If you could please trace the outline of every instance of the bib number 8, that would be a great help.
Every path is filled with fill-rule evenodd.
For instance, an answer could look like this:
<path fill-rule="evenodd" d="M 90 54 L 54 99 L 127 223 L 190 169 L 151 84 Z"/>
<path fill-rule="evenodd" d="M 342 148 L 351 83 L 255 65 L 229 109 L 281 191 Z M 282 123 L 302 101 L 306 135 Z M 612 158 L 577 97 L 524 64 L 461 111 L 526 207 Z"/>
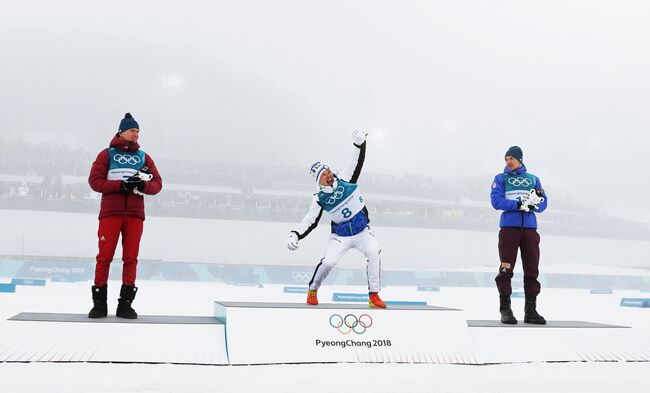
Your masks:
<path fill-rule="evenodd" d="M 346 208 L 341 211 L 343 212 L 341 212 L 344 218 L 349 218 L 352 214 L 351 210 L 348 208 Z"/>

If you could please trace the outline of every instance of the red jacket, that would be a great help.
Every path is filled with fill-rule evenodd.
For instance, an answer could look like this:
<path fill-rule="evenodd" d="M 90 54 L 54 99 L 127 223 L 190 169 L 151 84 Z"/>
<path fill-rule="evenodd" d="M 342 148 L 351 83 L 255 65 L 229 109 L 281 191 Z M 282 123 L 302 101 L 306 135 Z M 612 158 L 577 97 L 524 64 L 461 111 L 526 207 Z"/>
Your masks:
<path fill-rule="evenodd" d="M 109 165 L 109 155 L 108 148 L 103 150 L 98 154 L 96 159 L 91 168 L 88 181 L 92 189 L 102 195 L 99 219 L 111 215 L 134 215 L 140 217 L 144 220 L 145 216 L 144 201 L 144 197 L 130 192 L 121 191 L 121 180 L 107 180 Z M 153 176 L 152 180 L 145 182 L 143 193 L 149 195 L 156 195 L 162 188 L 162 180 L 153 160 L 148 154 L 145 154 L 145 165 L 150 168 L 150 172 Z M 110 143 L 110 146 L 119 150 L 132 153 L 138 150 L 140 146 L 137 142 L 128 142 L 117 134 Z"/>

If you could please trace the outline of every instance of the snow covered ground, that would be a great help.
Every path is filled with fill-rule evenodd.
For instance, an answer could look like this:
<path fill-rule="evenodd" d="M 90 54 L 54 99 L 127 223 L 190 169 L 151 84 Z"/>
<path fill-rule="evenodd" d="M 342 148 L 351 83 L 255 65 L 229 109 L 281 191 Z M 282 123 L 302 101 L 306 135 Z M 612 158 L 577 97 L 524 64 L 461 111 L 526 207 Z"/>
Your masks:
<path fill-rule="evenodd" d="M 194 392 L 274 392 L 283 393 L 326 392 L 330 393 L 355 392 L 363 393 L 428 392 L 455 392 L 544 393 L 555 392 L 578 393 L 610 393 L 615 392 L 646 393 L 650 384 L 650 365 L 646 363 L 544 363 L 477 366 L 388 364 L 332 364 L 245 366 L 193 366 L 126 364 L 53 364 L 31 363 L 27 364 L 0 364 L 0 375 L 4 392 L 37 393 L 45 392 L 94 393 L 154 392 L 161 393 Z"/>
<path fill-rule="evenodd" d="M 163 364 L 73 363 L 0 363 L 0 384 L 2 392 L 168 392 L 344 392 L 608 392 L 646 392 L 650 383 L 650 362 L 597 363 L 593 362 L 565 363 L 548 363 L 536 362 L 481 366 L 402 364 L 319 364 L 240 366 L 198 366 Z M 284 294 L 281 286 L 241 287 L 215 283 L 194 283 L 143 281 L 134 306 L 140 314 L 195 315 L 212 315 L 213 300 L 303 302 L 304 294 Z M 632 326 L 637 329 L 650 330 L 650 309 L 627 308 L 618 306 L 621 297 L 648 297 L 638 291 L 616 291 L 610 295 L 592 295 L 588 290 L 548 289 L 540 296 L 540 311 L 550 320 L 579 320 Z M 10 323 L 19 324 L 24 322 L 5 321 L 9 317 L 21 311 L 84 313 L 90 308 L 90 282 L 70 283 L 48 282 L 45 287 L 18 287 L 15 294 L 0 293 L 0 336 Z M 430 304 L 464 309 L 468 319 L 496 319 L 498 311 L 496 291 L 489 288 L 441 288 L 441 292 L 419 292 L 413 287 L 387 287 L 382 292 L 387 300 L 425 300 Z M 319 297 L 328 302 L 333 292 L 364 292 L 364 287 L 323 287 Z M 119 283 L 109 283 L 110 313 L 114 307 Z M 513 307 L 517 316 L 523 316 L 523 303 L 522 299 L 513 299 Z"/>

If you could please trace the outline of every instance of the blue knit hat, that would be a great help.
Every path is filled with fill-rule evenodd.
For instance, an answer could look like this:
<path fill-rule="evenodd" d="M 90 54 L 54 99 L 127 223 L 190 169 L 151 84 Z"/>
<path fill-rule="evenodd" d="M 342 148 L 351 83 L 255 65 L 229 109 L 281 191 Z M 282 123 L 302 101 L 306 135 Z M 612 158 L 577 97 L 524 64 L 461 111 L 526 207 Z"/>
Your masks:
<path fill-rule="evenodd" d="M 135 119 L 134 119 L 130 113 L 126 113 L 124 117 L 121 121 L 118 130 L 120 133 L 127 130 L 132 128 L 136 128 L 139 129 L 139 126 Z"/>
<path fill-rule="evenodd" d="M 523 153 L 520 147 L 516 146 L 513 146 L 509 148 L 505 154 L 506 157 L 509 156 L 513 157 L 519 161 L 519 162 L 523 162 Z"/>

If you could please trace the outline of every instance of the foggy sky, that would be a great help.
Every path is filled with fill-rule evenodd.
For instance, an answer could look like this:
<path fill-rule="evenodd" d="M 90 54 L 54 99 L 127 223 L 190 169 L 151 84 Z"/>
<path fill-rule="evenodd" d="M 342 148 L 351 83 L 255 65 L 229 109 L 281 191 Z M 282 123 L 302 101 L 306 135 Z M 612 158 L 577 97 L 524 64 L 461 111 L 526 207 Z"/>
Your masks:
<path fill-rule="evenodd" d="M 180 158 L 305 166 L 321 159 L 343 167 L 348 158 L 351 132 L 358 127 L 370 131 L 366 170 L 378 173 L 419 173 L 450 179 L 461 176 L 485 175 L 486 196 L 493 176 L 503 168 L 503 154 L 513 144 L 523 147 L 525 164 L 540 177 L 551 198 L 555 193 L 595 206 L 610 214 L 650 221 L 650 211 L 632 198 L 650 191 L 644 176 L 647 167 L 650 74 L 650 4 L 644 1 L 324 1 L 116 1 L 104 3 L 81 1 L 0 1 L 0 135 L 4 138 L 22 137 L 77 143 L 98 151 L 108 143 L 125 111 L 131 112 L 140 124 L 142 148 L 156 157 Z"/>

